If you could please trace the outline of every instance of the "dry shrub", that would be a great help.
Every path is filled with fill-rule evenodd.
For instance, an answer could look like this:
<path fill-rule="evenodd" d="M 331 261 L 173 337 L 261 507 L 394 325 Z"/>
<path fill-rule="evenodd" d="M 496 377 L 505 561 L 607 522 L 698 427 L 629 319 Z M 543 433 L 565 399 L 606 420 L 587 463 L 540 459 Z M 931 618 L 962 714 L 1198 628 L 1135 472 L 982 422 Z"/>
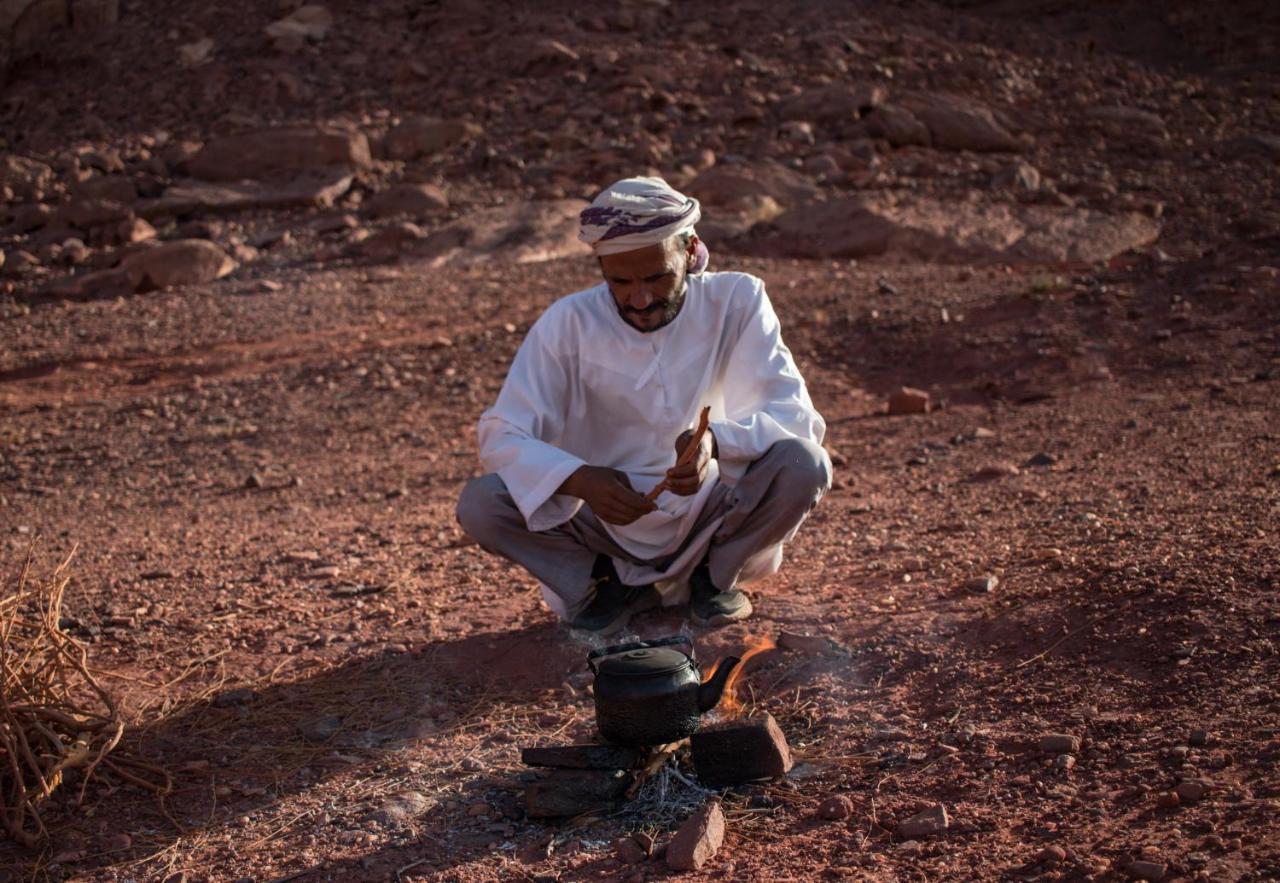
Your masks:
<path fill-rule="evenodd" d="M 70 554 L 46 579 L 34 578 L 29 552 L 12 587 L 0 601 L 0 810 L 5 828 L 18 842 L 34 847 L 48 835 L 39 810 L 72 771 L 80 771 L 79 801 L 83 802 L 86 787 L 103 765 L 126 779 L 154 789 L 162 790 L 126 770 L 107 756 L 119 743 L 125 727 L 112 696 L 101 686 L 87 665 L 87 648 L 59 628 L 63 593 L 69 581 Z"/>

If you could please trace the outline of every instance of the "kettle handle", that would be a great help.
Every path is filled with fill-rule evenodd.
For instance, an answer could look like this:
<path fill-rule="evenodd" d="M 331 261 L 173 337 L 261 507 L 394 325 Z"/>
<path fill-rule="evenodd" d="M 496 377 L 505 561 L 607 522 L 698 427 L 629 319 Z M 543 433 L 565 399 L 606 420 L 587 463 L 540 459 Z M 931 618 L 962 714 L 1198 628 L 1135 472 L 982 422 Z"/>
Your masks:
<path fill-rule="evenodd" d="M 691 640 L 687 637 L 682 635 L 675 635 L 667 637 L 608 646 L 592 651 L 588 654 L 588 666 L 594 674 L 599 674 L 595 662 L 598 659 L 634 650 L 682 644 L 688 646 L 690 652 L 686 654 L 692 661 L 693 655 L 693 648 Z"/>

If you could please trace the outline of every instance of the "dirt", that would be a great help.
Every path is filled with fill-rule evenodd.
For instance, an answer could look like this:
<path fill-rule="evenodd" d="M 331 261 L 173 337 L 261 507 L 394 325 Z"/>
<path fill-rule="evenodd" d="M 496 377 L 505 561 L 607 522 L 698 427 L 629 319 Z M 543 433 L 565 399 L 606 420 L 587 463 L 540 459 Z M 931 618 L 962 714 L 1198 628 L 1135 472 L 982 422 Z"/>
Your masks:
<path fill-rule="evenodd" d="M 604 15 L 423 6 L 331 4 L 342 33 L 297 57 L 271 54 L 259 34 L 270 13 L 230 2 L 175 23 L 176 3 L 126 11 L 119 41 L 55 66 L 24 62 L 7 85 L 9 148 L 50 154 L 73 143 L 120 144 L 162 125 L 182 137 L 208 138 L 236 114 L 313 119 L 438 108 L 481 120 L 487 141 L 416 169 L 449 182 L 455 207 L 583 194 L 650 160 L 642 110 L 573 117 L 629 93 L 591 88 L 560 72 L 532 82 L 512 76 L 490 35 L 530 32 L 625 54 L 619 69 L 660 81 L 665 52 L 701 91 L 719 154 L 791 156 L 769 133 L 719 116 L 761 92 L 811 86 L 821 64 L 898 65 L 898 80 L 1006 103 L 1035 137 L 1026 158 L 1087 206 L 1159 214 L 1160 240 L 1103 264 L 1043 266 L 764 258 L 712 242 L 713 266 L 761 275 L 827 427 L 837 482 L 790 546 L 782 572 L 752 590 L 756 616 L 729 629 L 697 629 L 679 608 L 637 618 L 640 637 L 690 630 L 703 661 L 743 649 L 749 634 L 827 637 L 767 653 L 744 679 L 746 707 L 773 714 L 797 761 L 787 778 L 726 793 L 724 846 L 690 879 L 1117 880 L 1162 868 L 1163 879 L 1260 881 L 1280 876 L 1274 821 L 1280 806 L 1280 543 L 1280 230 L 1275 158 L 1222 145 L 1280 127 L 1273 27 L 1248 28 L 1248 8 L 1201 26 L 1199 4 L 1172 4 L 1162 26 L 1116 36 L 1136 6 L 1038 4 L 1035 15 L 998 3 L 748 9 L 758 27 L 716 40 L 729 12 L 695 11 L 692 37 L 682 8 L 628 3 Z M 165 800 L 105 774 L 46 803 L 47 850 L 0 846 L 11 879 L 98 881 L 656 879 L 678 876 L 659 861 L 623 864 L 612 844 L 628 833 L 668 839 L 679 822 L 618 812 L 555 826 L 523 817 L 519 748 L 593 738 L 585 640 L 557 623 L 528 576 L 470 544 L 451 515 L 463 481 L 478 473 L 473 430 L 529 325 L 552 300 L 598 280 L 590 259 L 453 266 L 315 258 L 325 243 L 305 232 L 315 212 L 241 214 L 216 222 L 215 239 L 289 224 L 299 235 L 219 282 L 75 304 L 37 297 L 42 278 L 11 274 L 0 320 L 0 554 L 6 581 L 31 547 L 46 572 L 74 550 L 65 624 L 124 707 L 131 727 L 119 750 L 170 769 L 176 786 Z M 878 169 L 823 186 L 964 198 L 1008 159 L 907 147 L 882 153 Z M 1084 117 L 1088 105 L 1138 104 L 1164 116 L 1168 139 L 1101 131 Z M 170 28 L 185 42 L 207 32 L 220 43 L 212 65 L 165 75 Z M 933 411 L 887 417 L 887 397 L 904 385 L 929 391 Z M 904 841 L 898 825 L 940 805 L 945 831 Z M 696 145 L 696 127 L 657 152 L 656 167 L 673 170 Z M 242 86 L 293 77 L 301 93 L 281 99 Z M 540 134 L 570 127 L 584 143 L 548 151 Z M 1076 753 L 1040 749 L 1054 733 L 1078 738 Z"/>

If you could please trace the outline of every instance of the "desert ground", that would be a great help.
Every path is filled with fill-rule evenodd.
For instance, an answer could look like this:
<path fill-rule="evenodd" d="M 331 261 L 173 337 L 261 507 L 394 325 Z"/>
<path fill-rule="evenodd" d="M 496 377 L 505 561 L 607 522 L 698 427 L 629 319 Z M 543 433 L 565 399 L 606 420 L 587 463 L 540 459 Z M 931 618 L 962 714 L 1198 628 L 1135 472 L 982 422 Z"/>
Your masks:
<path fill-rule="evenodd" d="M 80 644 L 127 727 L 113 754 L 166 773 L 164 795 L 106 770 L 72 774 L 38 809 L 48 836 L 0 843 L 0 874 L 16 881 L 729 880 L 1271 880 L 1280 878 L 1280 195 L 1280 22 L 1271 4 L 997 2 L 617 4 L 611 6 L 329 1 L 324 8 L 234 2 L 122 4 L 110 27 L 54 29 L 9 64 L 0 117 L 0 577 L 11 594 L 26 559 L 39 580 L 66 562 L 60 629 Z M 796 760 L 787 777 L 723 790 L 724 842 L 696 871 L 672 870 L 661 856 L 673 830 L 710 795 L 692 784 L 559 821 L 526 816 L 520 748 L 596 740 L 587 652 L 601 643 L 556 621 L 529 575 L 476 547 L 452 516 L 462 483 L 480 473 L 474 429 L 529 327 L 554 299 L 600 281 L 594 260 L 576 240 L 576 211 L 614 178 L 658 173 L 702 200 L 713 268 L 761 276 L 826 427 L 836 482 L 789 546 L 782 571 L 751 588 L 756 616 L 727 628 L 698 629 L 679 606 L 636 617 L 628 637 L 689 634 L 703 663 L 772 638 L 739 683 L 746 709 L 774 715 Z M 925 413 L 891 414 L 886 402 L 905 385 L 929 394 Z M 913 835 L 903 821 L 941 807 L 946 823 Z M 635 834 L 655 848 L 639 857 L 619 843 Z"/>

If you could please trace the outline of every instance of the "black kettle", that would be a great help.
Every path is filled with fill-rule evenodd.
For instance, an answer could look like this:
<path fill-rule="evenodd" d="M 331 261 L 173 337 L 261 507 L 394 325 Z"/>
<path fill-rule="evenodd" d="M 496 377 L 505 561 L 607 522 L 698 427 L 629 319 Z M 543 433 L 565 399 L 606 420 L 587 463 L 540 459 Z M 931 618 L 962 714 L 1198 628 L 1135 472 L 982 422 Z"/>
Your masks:
<path fill-rule="evenodd" d="M 740 659 L 726 656 L 705 684 L 693 657 L 692 642 L 683 635 L 604 647 L 588 654 L 588 665 L 595 675 L 594 696 L 598 729 L 605 740 L 619 745 L 642 746 L 675 742 L 691 735 L 698 729 L 701 715 L 720 701 L 727 679 Z M 672 648 L 680 643 L 689 648 L 687 653 Z"/>

